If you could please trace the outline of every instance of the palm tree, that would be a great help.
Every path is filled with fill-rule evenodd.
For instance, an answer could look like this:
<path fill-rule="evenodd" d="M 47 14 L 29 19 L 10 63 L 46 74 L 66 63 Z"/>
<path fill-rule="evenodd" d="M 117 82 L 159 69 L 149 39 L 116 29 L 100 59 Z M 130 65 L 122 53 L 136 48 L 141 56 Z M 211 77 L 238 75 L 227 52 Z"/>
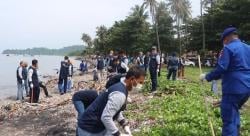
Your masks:
<path fill-rule="evenodd" d="M 139 19 L 137 20 L 141 23 L 145 23 L 142 21 L 145 21 L 148 17 L 148 15 L 146 11 L 145 10 L 144 6 L 142 5 L 143 6 L 136 5 L 136 6 L 132 8 L 131 18 L 132 17 L 133 17 L 137 19 Z"/>
<path fill-rule="evenodd" d="M 158 23 L 156 17 L 156 11 L 158 3 L 156 0 L 144 0 L 143 6 L 145 6 L 145 8 L 149 8 L 150 13 L 152 18 L 152 21 L 155 27 L 157 43 L 158 51 L 161 52 L 160 45 L 160 41 L 158 31 Z"/>
<path fill-rule="evenodd" d="M 181 41 L 180 37 L 181 35 L 180 28 L 182 23 L 186 23 L 185 22 L 191 15 L 191 10 L 190 12 L 191 7 L 190 6 L 190 2 L 187 0 L 167 0 L 169 5 L 171 9 L 171 13 L 172 13 L 175 19 L 177 25 L 178 37 L 179 42 L 180 54 L 180 56 L 182 52 L 181 45 Z"/>
<path fill-rule="evenodd" d="M 147 8 L 149 7 L 150 12 L 152 19 L 152 21 L 155 27 L 156 35 L 157 42 L 158 52 L 159 52 L 161 57 L 159 58 L 162 58 L 162 54 L 160 46 L 160 42 L 158 30 L 158 20 L 156 18 L 156 11 L 158 4 L 159 3 L 155 0 L 144 0 L 143 7 L 144 5 L 146 9 Z M 160 64 L 159 71 L 158 75 L 160 76 L 161 67 L 162 59 L 160 59 Z"/>

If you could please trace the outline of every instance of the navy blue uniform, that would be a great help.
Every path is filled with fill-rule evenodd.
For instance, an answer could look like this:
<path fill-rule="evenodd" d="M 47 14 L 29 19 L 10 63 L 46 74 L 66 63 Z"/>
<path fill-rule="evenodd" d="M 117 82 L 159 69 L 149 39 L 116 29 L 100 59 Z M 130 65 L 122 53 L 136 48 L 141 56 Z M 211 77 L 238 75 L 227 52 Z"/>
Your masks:
<path fill-rule="evenodd" d="M 221 113 L 223 124 L 222 136 L 237 136 L 239 131 L 240 123 L 240 117 L 239 110 L 242 106 L 248 99 L 250 94 L 250 47 L 242 42 L 238 39 L 235 39 L 225 46 L 218 61 L 216 69 L 206 75 L 206 80 L 211 81 L 220 77 L 222 78 L 222 90 L 223 94 L 221 104 Z"/>
<path fill-rule="evenodd" d="M 67 62 L 63 61 L 62 60 L 61 65 L 59 76 L 59 83 L 58 81 L 60 92 L 61 94 L 66 93 L 67 89 L 68 78 L 69 74 L 69 64 Z M 62 84 L 64 85 L 63 90 L 61 88 Z"/>
<path fill-rule="evenodd" d="M 167 79 L 169 80 L 172 75 L 172 80 L 176 80 L 176 75 L 178 67 L 178 62 L 179 64 L 178 58 L 174 56 L 173 56 L 169 58 L 168 65 L 168 72 Z"/>
<path fill-rule="evenodd" d="M 157 75 L 158 75 L 157 71 L 159 67 L 159 61 L 158 63 L 159 55 L 157 54 L 151 54 L 149 62 L 149 69 L 152 85 L 152 90 L 151 88 L 152 93 L 154 91 L 156 91 L 157 87 Z"/>

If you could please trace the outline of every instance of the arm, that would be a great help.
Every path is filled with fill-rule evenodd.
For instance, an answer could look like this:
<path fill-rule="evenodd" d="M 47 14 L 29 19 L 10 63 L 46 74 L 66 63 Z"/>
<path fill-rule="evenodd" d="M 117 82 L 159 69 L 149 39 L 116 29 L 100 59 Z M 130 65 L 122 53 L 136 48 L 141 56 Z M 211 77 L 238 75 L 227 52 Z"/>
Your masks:
<path fill-rule="evenodd" d="M 224 47 L 223 52 L 220 57 L 218 61 L 218 63 L 216 67 L 213 71 L 206 75 L 206 77 L 205 77 L 207 81 L 211 81 L 217 79 L 228 70 L 228 67 L 230 63 L 230 57 L 231 52 L 228 48 Z"/>
<path fill-rule="evenodd" d="M 118 112 L 125 102 L 126 100 L 126 96 L 122 93 L 117 91 L 110 94 L 109 97 L 108 101 L 104 110 L 101 117 L 102 122 L 104 125 L 107 131 L 107 134 L 111 134 L 109 135 L 115 134 L 119 134 L 119 130 L 116 126 L 113 120 L 113 118 L 117 112 Z M 124 118 L 119 115 L 118 118 L 119 120 Z"/>
<path fill-rule="evenodd" d="M 23 68 L 21 67 L 19 67 L 18 72 L 19 77 L 23 80 L 22 73 Z"/>
<path fill-rule="evenodd" d="M 157 66 L 158 64 L 157 69 L 159 69 L 159 66 L 161 62 L 160 59 L 161 59 L 159 55 L 156 56 Z"/>
<path fill-rule="evenodd" d="M 128 59 L 127 57 L 124 61 L 125 64 L 128 65 Z"/>
<path fill-rule="evenodd" d="M 31 82 L 32 82 L 32 80 L 33 70 L 31 68 L 28 72 L 28 81 Z"/>

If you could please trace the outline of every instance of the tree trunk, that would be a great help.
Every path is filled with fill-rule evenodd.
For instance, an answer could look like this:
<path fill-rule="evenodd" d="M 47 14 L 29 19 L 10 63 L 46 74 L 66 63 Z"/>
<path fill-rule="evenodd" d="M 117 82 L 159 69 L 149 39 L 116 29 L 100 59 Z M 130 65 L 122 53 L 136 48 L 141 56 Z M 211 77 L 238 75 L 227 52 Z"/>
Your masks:
<path fill-rule="evenodd" d="M 180 20 L 177 16 L 177 30 L 178 28 L 177 32 L 178 30 L 178 34 L 179 48 L 179 55 L 181 58 L 182 48 L 181 50 L 181 45 L 180 32 Z"/>
<path fill-rule="evenodd" d="M 154 13 L 152 13 L 152 19 L 154 23 L 155 27 L 157 41 L 157 45 L 158 51 L 160 54 L 160 63 L 158 76 L 161 76 L 161 69 L 162 65 L 161 67 L 162 61 L 161 57 L 162 59 L 162 54 L 160 46 L 160 42 L 158 30 L 158 22 L 156 18 Z"/>
<path fill-rule="evenodd" d="M 200 0 L 200 4 L 201 8 L 200 6 L 201 17 L 202 29 L 203 42 L 202 40 L 202 50 L 204 54 L 205 52 L 205 47 L 206 49 L 205 44 L 205 29 L 203 15 L 203 11 L 202 13 L 203 9 L 203 4 L 202 0 Z"/>

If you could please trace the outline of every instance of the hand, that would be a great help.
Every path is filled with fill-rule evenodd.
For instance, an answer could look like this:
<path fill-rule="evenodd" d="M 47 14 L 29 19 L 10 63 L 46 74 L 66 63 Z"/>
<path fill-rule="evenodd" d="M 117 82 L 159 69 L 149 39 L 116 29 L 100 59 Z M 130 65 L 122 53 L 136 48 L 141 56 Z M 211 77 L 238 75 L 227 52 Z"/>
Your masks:
<path fill-rule="evenodd" d="M 26 84 L 25 83 L 24 79 L 23 81 L 22 79 L 22 85 Z"/>
<path fill-rule="evenodd" d="M 201 74 L 200 77 L 201 82 L 202 81 L 206 80 L 205 76 L 206 78 L 206 74 Z"/>
<path fill-rule="evenodd" d="M 30 86 L 32 89 L 34 87 L 32 83 L 31 82 Z"/>
<path fill-rule="evenodd" d="M 125 126 L 124 129 L 125 133 L 129 135 L 130 136 L 132 136 L 132 133 L 129 126 Z"/>
<path fill-rule="evenodd" d="M 157 69 L 157 73 L 159 73 L 159 69 Z"/>

